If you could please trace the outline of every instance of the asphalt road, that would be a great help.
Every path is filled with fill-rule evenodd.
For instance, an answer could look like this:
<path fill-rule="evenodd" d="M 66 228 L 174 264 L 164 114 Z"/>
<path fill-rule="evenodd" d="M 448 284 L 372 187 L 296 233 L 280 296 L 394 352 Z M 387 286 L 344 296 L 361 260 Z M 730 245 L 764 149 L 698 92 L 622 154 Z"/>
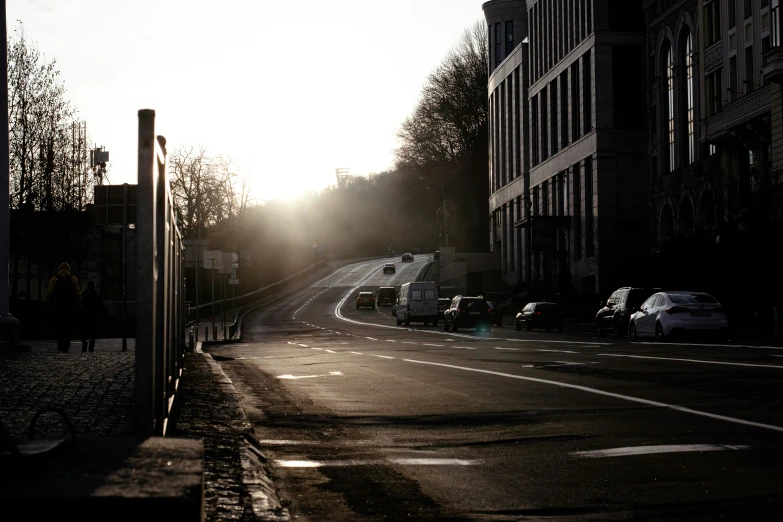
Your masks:
<path fill-rule="evenodd" d="M 426 261 L 421 255 L 412 263 L 400 263 L 399 258 L 349 265 L 308 289 L 245 318 L 242 344 L 209 349 L 239 390 L 245 410 L 266 450 L 279 492 L 296 520 L 322 521 L 425 520 L 558 520 L 779 519 L 783 514 L 783 387 L 783 349 L 773 347 L 659 343 L 636 343 L 579 332 L 517 332 L 509 325 L 478 334 L 472 330 L 444 332 L 442 326 L 397 326 L 389 308 L 356 310 L 356 293 L 413 280 Z M 398 273 L 383 275 L 381 266 L 392 260 Z"/>

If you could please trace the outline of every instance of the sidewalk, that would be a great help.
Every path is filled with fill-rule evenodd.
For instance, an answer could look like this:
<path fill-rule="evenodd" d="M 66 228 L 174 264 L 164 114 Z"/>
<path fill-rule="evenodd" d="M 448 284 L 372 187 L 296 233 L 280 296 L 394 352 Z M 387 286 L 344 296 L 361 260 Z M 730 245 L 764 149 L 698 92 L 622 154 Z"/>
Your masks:
<path fill-rule="evenodd" d="M 77 437 L 120 437 L 132 434 L 132 412 L 135 383 L 135 339 L 128 339 L 128 350 L 123 352 L 121 339 L 97 339 L 94 353 L 81 353 L 81 342 L 73 342 L 68 353 L 57 352 L 55 341 L 23 341 L 32 351 L 0 358 L 0 420 L 10 436 L 25 440 L 35 411 L 44 406 L 62 408 L 72 424 Z M 177 437 L 197 437 L 203 439 L 204 495 L 204 521 L 224 521 L 289 520 L 288 515 L 275 495 L 264 465 L 265 459 L 255 442 L 248 422 L 239 404 L 239 399 L 230 382 L 210 356 L 199 351 L 186 354 L 178 421 L 170 435 Z M 37 422 L 36 437 L 70 437 L 58 415 L 43 414 Z"/>

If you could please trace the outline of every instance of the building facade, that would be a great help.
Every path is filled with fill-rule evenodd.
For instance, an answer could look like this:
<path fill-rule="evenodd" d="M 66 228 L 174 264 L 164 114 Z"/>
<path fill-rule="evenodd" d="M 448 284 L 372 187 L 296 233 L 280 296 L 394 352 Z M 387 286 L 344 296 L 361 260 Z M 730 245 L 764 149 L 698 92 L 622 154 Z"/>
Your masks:
<path fill-rule="evenodd" d="M 770 189 L 775 180 L 780 154 L 773 150 L 773 99 L 780 100 L 780 88 L 772 79 L 776 74 L 766 66 L 765 55 L 781 43 L 773 41 L 773 7 L 779 2 L 768 0 L 645 0 L 647 47 L 650 172 L 651 237 L 656 245 L 664 245 L 674 237 L 705 233 L 718 240 L 722 232 L 739 227 L 757 203 L 756 195 Z"/>
<path fill-rule="evenodd" d="M 545 296 L 574 290 L 586 294 L 604 292 L 621 283 L 620 275 L 629 261 L 647 249 L 647 124 L 644 99 L 644 16 L 641 2 L 622 0 L 494 0 L 482 6 L 490 29 L 490 177 L 491 249 L 501 251 L 503 276 L 509 282 L 525 281 L 534 292 Z M 526 40 L 504 57 L 497 49 L 508 20 L 525 28 Z"/>

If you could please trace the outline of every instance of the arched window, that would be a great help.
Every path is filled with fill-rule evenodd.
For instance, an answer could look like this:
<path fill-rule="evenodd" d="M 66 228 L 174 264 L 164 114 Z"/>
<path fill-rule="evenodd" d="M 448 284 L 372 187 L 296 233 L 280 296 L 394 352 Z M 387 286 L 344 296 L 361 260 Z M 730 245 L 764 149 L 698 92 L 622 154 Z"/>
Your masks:
<path fill-rule="evenodd" d="M 666 52 L 666 63 L 667 91 L 667 97 L 668 135 L 668 157 L 669 171 L 672 172 L 675 168 L 675 118 L 674 95 L 674 71 L 673 56 L 671 46 L 669 46 Z"/>
<path fill-rule="evenodd" d="M 684 86 L 685 92 L 685 119 L 687 136 L 686 137 L 686 152 L 687 164 L 692 164 L 695 160 L 695 152 L 696 148 L 695 139 L 694 78 L 693 50 L 691 32 L 687 32 L 684 36 L 683 53 L 683 62 L 685 65 L 686 81 Z"/>
<path fill-rule="evenodd" d="M 693 230 L 693 209 L 689 199 L 687 197 L 683 199 L 680 207 L 679 218 L 679 230 L 680 234 L 687 235 Z"/>

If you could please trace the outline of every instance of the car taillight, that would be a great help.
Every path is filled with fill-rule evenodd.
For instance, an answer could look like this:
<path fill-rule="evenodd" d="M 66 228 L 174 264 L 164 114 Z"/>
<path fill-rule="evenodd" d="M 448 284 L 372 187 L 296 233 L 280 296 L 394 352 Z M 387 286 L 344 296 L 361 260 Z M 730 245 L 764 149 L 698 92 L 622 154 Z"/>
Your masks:
<path fill-rule="evenodd" d="M 684 307 L 674 306 L 675 307 L 670 307 L 665 309 L 666 312 L 671 315 L 672 314 L 688 312 L 691 310 L 689 309 Z"/>
<path fill-rule="evenodd" d="M 533 313 L 536 315 L 541 315 L 541 312 L 537 311 Z"/>

